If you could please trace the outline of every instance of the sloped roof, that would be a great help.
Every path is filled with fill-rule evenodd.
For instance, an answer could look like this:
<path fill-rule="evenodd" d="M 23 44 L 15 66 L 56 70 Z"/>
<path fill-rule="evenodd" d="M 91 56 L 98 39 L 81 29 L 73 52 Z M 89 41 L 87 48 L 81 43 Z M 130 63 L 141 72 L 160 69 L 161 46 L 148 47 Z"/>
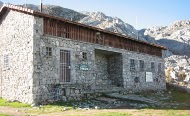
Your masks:
<path fill-rule="evenodd" d="M 15 11 L 24 13 L 30 15 L 36 16 L 49 18 L 58 20 L 66 22 L 72 24 L 87 28 L 95 30 L 101 32 L 107 33 L 109 34 L 118 36 L 124 38 L 128 39 L 144 44 L 146 44 L 156 47 L 163 49 L 167 49 L 166 47 L 152 43 L 150 43 L 143 41 L 135 39 L 131 37 L 120 34 L 113 32 L 109 31 L 94 27 L 90 26 L 80 23 L 69 20 L 64 18 L 58 17 L 44 13 L 32 10 L 32 9 L 25 8 L 23 7 L 10 4 L 5 4 L 1 7 L 0 12 L 0 21 L 1 19 L 1 18 L 7 10 L 13 10 Z"/>

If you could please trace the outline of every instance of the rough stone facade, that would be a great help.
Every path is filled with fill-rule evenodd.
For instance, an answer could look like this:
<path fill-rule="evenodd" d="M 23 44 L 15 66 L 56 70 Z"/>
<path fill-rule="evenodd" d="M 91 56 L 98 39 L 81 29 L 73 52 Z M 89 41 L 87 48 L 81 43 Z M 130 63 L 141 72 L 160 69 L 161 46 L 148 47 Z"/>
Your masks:
<path fill-rule="evenodd" d="M 0 96 L 9 100 L 16 100 L 27 103 L 32 103 L 33 101 L 33 95 L 32 93 L 33 83 L 33 36 L 34 18 L 33 16 L 18 12 L 10 10 L 5 13 L 5 14 L 0 22 L 0 40 L 1 38 L 0 47 L 0 61 L 1 59 L 0 72 L 1 77 L 0 80 Z M 8 66 L 5 67 L 4 60 L 4 58 L 7 54 L 8 60 Z"/>
<path fill-rule="evenodd" d="M 43 18 L 36 17 L 29 15 L 12 11 L 11 11 L 5 15 L 5 18 L 0 26 L 0 31 L 2 34 L 0 36 L 3 41 L 1 43 L 1 53 L 5 51 L 10 53 L 10 66 L 9 70 L 4 70 L 1 64 L 1 96 L 11 100 L 17 100 L 28 103 L 33 103 L 52 102 L 58 100 L 78 100 L 95 96 L 103 92 L 126 91 L 135 92 L 145 90 L 166 90 L 164 72 L 164 62 L 163 58 L 140 53 L 138 53 L 116 48 L 100 45 L 77 41 L 65 38 L 43 35 Z M 60 82 L 60 50 L 66 50 L 70 51 L 70 82 Z M 146 82 L 146 72 L 152 72 L 153 82 Z M 130 59 L 135 59 L 135 70 L 130 71 Z M 139 60 L 143 60 L 145 63 L 144 71 L 140 71 L 139 66 Z M 48 57 L 46 47 L 52 48 L 52 55 Z M 154 62 L 155 66 L 154 70 L 151 69 L 151 62 Z M 161 63 L 161 71 L 158 71 L 158 63 Z M 85 70 L 81 69 L 81 65 L 87 66 Z M 87 58 L 83 60 L 83 53 L 85 53 Z M 22 16 L 25 20 L 19 20 Z M 3 53 L 0 58 L 3 59 Z"/>

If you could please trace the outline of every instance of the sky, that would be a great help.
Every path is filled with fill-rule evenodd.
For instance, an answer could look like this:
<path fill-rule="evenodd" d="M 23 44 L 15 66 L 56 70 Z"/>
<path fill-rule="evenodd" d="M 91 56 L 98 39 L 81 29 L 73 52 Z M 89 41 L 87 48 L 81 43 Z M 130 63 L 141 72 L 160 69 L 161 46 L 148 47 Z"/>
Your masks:
<path fill-rule="evenodd" d="M 139 29 L 146 28 L 154 26 L 166 26 L 173 22 L 177 20 L 181 20 L 190 19 L 190 13 L 189 15 L 190 7 L 190 0 L 42 0 L 43 4 L 49 4 L 63 6 L 61 7 L 72 9 L 78 11 L 99 12 L 97 11 L 102 12 L 109 16 L 117 17 L 123 20 L 123 21 L 132 25 L 136 28 Z M 4 0 L 0 0 L 1 1 L 5 3 L 9 3 L 17 5 L 18 4 L 24 4 L 25 0 Z M 39 5 L 40 4 L 40 0 L 26 0 L 28 2 L 27 3 Z"/>

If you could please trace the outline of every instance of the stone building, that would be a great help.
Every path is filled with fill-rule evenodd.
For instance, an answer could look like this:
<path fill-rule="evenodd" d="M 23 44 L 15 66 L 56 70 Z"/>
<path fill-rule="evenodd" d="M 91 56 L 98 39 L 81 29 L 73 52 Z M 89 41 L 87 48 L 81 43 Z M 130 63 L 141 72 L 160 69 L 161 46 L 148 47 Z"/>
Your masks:
<path fill-rule="evenodd" d="M 162 90 L 166 89 L 164 71 L 164 63 L 163 56 L 165 47 L 140 41 L 127 36 L 125 36 L 93 27 L 50 15 L 24 8 L 8 4 L 5 4 L 0 10 L 0 64 L 0 97 L 10 100 L 17 100 L 26 103 L 32 104 L 34 103 L 51 102 L 59 100 L 78 100 L 95 96 L 105 92 L 119 92 L 117 91 L 136 92 L 146 90 Z"/>

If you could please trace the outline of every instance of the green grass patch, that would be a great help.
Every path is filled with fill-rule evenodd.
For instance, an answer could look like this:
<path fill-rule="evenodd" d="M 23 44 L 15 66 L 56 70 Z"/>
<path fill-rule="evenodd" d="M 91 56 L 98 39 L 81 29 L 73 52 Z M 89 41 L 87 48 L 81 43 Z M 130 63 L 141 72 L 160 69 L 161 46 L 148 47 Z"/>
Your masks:
<path fill-rule="evenodd" d="M 188 94 L 184 92 L 183 92 L 173 89 L 172 91 L 171 89 L 172 100 L 175 101 L 182 103 L 186 103 L 190 104 L 190 94 Z"/>
<path fill-rule="evenodd" d="M 27 107 L 32 107 L 28 104 L 26 104 L 18 102 L 10 102 L 1 98 L 0 99 L 0 106 L 7 106 L 16 108 Z"/>
<path fill-rule="evenodd" d="M 11 116 L 13 115 L 5 114 L 0 114 L 0 116 Z"/>
<path fill-rule="evenodd" d="M 109 112 L 107 113 L 100 113 L 92 115 L 93 116 L 133 116 L 131 114 L 120 112 Z"/>

